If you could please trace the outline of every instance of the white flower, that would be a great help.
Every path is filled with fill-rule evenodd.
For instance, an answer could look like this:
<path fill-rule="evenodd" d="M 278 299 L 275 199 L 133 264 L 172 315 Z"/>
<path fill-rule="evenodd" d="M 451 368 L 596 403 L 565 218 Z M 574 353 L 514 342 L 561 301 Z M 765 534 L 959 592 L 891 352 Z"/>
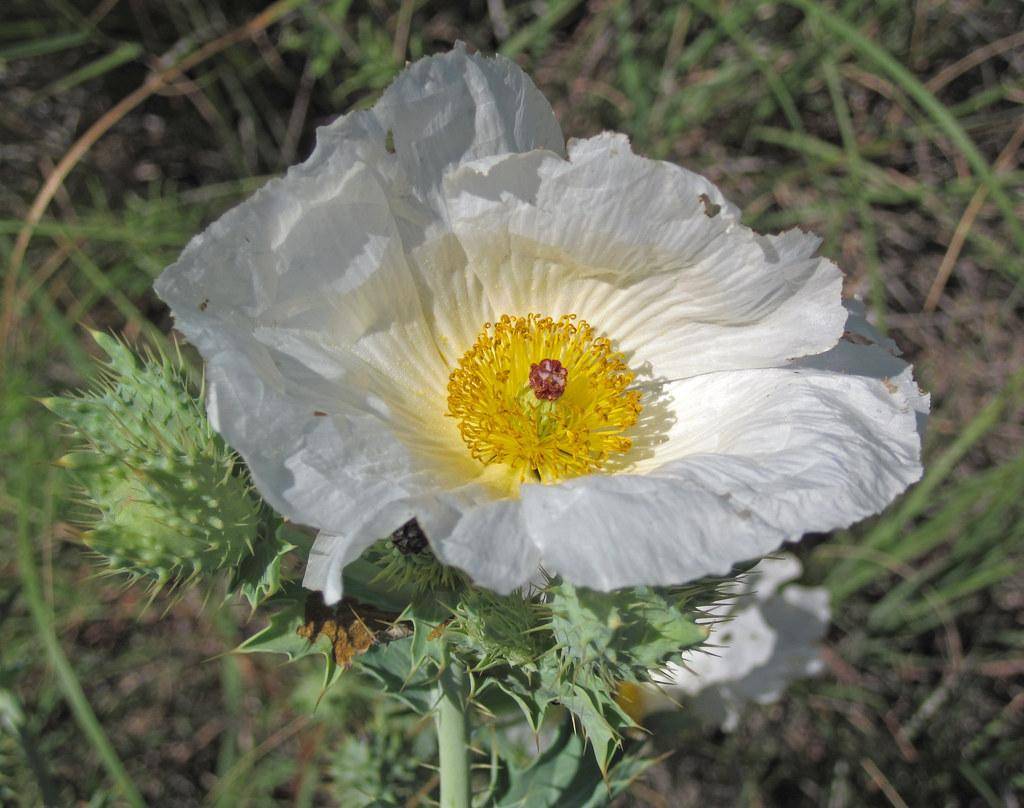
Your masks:
<path fill-rule="evenodd" d="M 632 695 L 631 710 L 641 714 L 676 705 L 685 698 L 684 708 L 708 723 L 722 726 L 727 731 L 734 729 L 746 704 L 752 701 L 764 705 L 777 701 L 792 681 L 821 673 L 824 668 L 819 646 L 830 621 L 829 595 L 825 589 L 785 584 L 801 576 L 801 565 L 795 557 L 786 554 L 779 557 L 764 559 L 744 577 L 733 598 L 722 604 L 721 616 L 726 618 L 712 629 L 707 648 L 687 655 L 682 664 L 670 664 L 663 675 L 656 676 L 657 684 Z"/>
<path fill-rule="evenodd" d="M 532 578 L 540 564 L 574 583 L 604 590 L 634 584 L 672 584 L 726 571 L 737 561 L 761 556 L 807 532 L 839 528 L 880 510 L 921 474 L 916 417 L 927 408 L 906 367 L 879 345 L 840 342 L 847 320 L 838 268 L 815 254 L 819 239 L 797 230 L 761 237 L 739 223 L 739 211 L 706 179 L 676 166 L 634 156 L 624 135 L 605 134 L 565 145 L 551 109 L 527 77 L 509 60 L 479 58 L 461 48 L 412 64 L 370 110 L 351 113 L 319 131 L 315 153 L 199 234 L 156 284 L 181 329 L 206 358 L 211 422 L 247 462 L 260 492 L 282 515 L 320 530 L 304 583 L 339 599 L 342 567 L 371 543 L 416 517 L 440 560 L 466 570 L 477 583 L 504 593 Z"/>

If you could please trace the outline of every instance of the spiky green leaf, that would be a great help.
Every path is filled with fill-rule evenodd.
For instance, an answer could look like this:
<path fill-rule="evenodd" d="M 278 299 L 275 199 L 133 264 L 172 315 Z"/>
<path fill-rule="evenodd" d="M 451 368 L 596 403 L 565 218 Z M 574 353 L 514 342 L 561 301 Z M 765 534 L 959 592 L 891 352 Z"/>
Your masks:
<path fill-rule="evenodd" d="M 650 765 L 651 761 L 634 755 L 625 755 L 604 773 L 595 763 L 593 757 L 586 750 L 584 741 L 574 732 L 570 723 L 566 722 L 546 750 L 527 767 L 503 766 L 498 782 L 487 803 L 498 808 L 597 808 L 608 805 L 616 796 L 625 792 L 633 781 Z"/>
<path fill-rule="evenodd" d="M 280 595 L 272 599 L 271 605 L 280 606 L 271 615 L 267 626 L 240 644 L 235 650 L 239 653 L 262 653 L 283 654 L 291 661 L 319 653 L 333 662 L 330 646 L 324 639 L 313 642 L 297 633 L 305 621 L 305 597 L 297 591 Z"/>
<path fill-rule="evenodd" d="M 252 554 L 246 558 L 232 572 L 229 588 L 242 594 L 249 602 L 253 609 L 279 590 L 282 583 L 281 562 L 287 554 L 297 547 L 286 538 L 287 533 L 281 524 L 271 537 L 255 542 Z"/>
<path fill-rule="evenodd" d="M 432 709 L 435 701 L 437 678 L 437 667 L 429 662 L 415 665 L 413 653 L 413 636 L 373 647 L 357 659 L 357 666 L 368 673 L 380 683 L 384 692 L 397 698 L 419 714 L 426 714 Z"/>
<path fill-rule="evenodd" d="M 689 596 L 669 590 L 640 587 L 605 593 L 575 587 L 563 581 L 551 587 L 552 630 L 557 641 L 572 664 L 593 671 L 608 679 L 645 680 L 648 670 L 659 667 L 685 650 L 700 645 L 708 635 L 707 629 L 694 622 L 695 614 L 689 610 Z"/>

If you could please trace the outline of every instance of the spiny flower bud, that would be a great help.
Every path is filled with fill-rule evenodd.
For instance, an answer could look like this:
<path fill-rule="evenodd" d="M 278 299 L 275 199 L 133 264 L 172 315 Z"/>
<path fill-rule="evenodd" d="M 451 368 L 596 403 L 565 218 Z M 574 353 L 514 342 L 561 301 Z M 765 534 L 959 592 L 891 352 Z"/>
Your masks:
<path fill-rule="evenodd" d="M 590 671 L 607 682 L 648 680 L 651 670 L 660 668 L 686 650 L 703 644 L 708 636 L 708 628 L 695 622 L 702 614 L 695 604 L 714 600 L 720 582 L 716 579 L 707 579 L 686 587 L 663 588 L 637 587 L 606 593 L 575 587 L 562 580 L 549 587 L 552 631 L 565 659 L 575 667 Z"/>
<path fill-rule="evenodd" d="M 547 606 L 522 590 L 515 590 L 506 597 L 483 589 L 469 588 L 455 609 L 454 619 L 449 628 L 450 634 L 455 637 L 457 645 L 479 657 L 479 668 L 501 663 L 519 667 L 536 663 L 543 654 L 551 640 L 550 633 L 543 624 L 548 616 Z"/>
<path fill-rule="evenodd" d="M 236 457 L 211 428 L 202 409 L 201 397 L 192 392 L 180 357 L 175 361 L 150 354 L 139 359 L 127 346 L 111 336 L 94 332 L 92 336 L 109 357 L 90 389 L 76 396 L 46 399 L 41 402 L 65 422 L 82 445 L 57 462 L 72 472 L 90 512 L 84 520 L 84 542 L 107 560 L 112 570 L 149 581 L 154 589 L 187 582 L 218 569 L 234 567 L 251 555 L 259 518 L 259 503 L 250 495 L 248 480 L 237 472 Z"/>

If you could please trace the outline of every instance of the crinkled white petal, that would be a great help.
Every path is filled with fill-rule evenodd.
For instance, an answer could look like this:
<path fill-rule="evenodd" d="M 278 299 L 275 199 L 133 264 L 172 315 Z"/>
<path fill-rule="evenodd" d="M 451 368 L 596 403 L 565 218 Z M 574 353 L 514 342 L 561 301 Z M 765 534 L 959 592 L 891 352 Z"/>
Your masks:
<path fill-rule="evenodd" d="M 471 56 L 461 46 L 447 54 L 421 61 L 398 78 L 372 110 L 351 114 L 320 130 L 313 155 L 228 213 L 190 243 L 179 260 L 162 274 L 155 287 L 175 313 L 176 325 L 207 359 L 208 407 L 212 423 L 247 462 L 260 493 L 283 515 L 346 539 L 323 539 L 319 547 L 359 547 L 417 515 L 441 534 L 458 522 L 458 509 L 487 499 L 472 483 L 482 472 L 462 449 L 452 420 L 444 418 L 444 384 L 450 371 L 440 355 L 406 255 L 426 240 L 443 243 L 445 213 L 435 193 L 444 172 L 462 161 L 538 147 L 563 151 L 563 139 L 550 107 L 523 72 L 508 60 Z M 446 490 L 461 486 L 470 488 L 451 498 Z M 318 563 L 311 574 L 316 579 L 326 567 Z M 390 131 L 396 153 L 387 151 Z"/>
<path fill-rule="evenodd" d="M 374 107 L 374 113 L 384 128 L 392 131 L 396 153 L 412 183 L 424 192 L 436 190 L 448 169 L 463 162 L 488 156 L 546 149 L 559 153 L 564 153 L 564 138 L 549 104 L 525 73 L 512 62 L 502 57 L 490 58 L 469 54 L 460 42 L 450 53 L 419 59 L 400 75 Z"/>
<path fill-rule="evenodd" d="M 749 573 L 740 597 L 731 602 L 727 619 L 715 625 L 710 636 L 708 650 L 687 654 L 681 664 L 671 664 L 657 686 L 648 690 L 643 697 L 643 708 L 650 713 L 689 696 L 684 707 L 709 723 L 720 725 L 727 730 L 734 728 L 745 705 L 750 702 L 768 704 L 777 700 L 792 681 L 819 674 L 823 669 L 819 646 L 830 621 L 829 596 L 825 589 L 791 585 L 779 590 L 779 586 L 800 574 L 800 563 L 792 556 L 764 559 Z"/>
<path fill-rule="evenodd" d="M 429 534 L 434 552 L 443 563 L 455 566 L 468 572 L 476 584 L 505 595 L 536 580 L 541 558 L 540 550 L 531 538 L 525 521 L 521 501 L 513 499 L 505 499 L 466 508 L 450 532 Z"/>
<path fill-rule="evenodd" d="M 325 603 L 332 605 L 340 601 L 343 594 L 342 575 L 345 566 L 358 558 L 362 553 L 373 542 L 373 538 L 355 541 L 349 535 L 338 535 L 320 532 L 311 548 L 304 575 L 302 585 L 308 589 L 322 592 Z"/>
<path fill-rule="evenodd" d="M 921 475 L 918 425 L 927 400 L 920 396 L 903 362 L 906 379 L 877 378 L 880 347 L 843 346 L 824 356 L 782 368 L 723 372 L 690 378 L 667 385 L 672 414 L 662 445 L 628 472 L 578 478 L 553 486 L 526 486 L 522 493 L 527 520 L 546 567 L 573 582 L 606 590 L 634 584 L 669 584 L 727 572 L 735 563 L 764 555 L 808 532 L 838 529 L 879 511 Z"/>
<path fill-rule="evenodd" d="M 912 366 L 899 358 L 900 354 L 895 342 L 881 334 L 866 318 L 865 306 L 860 300 L 853 299 L 843 301 L 848 313 L 845 330 L 850 339 L 844 339 L 828 352 L 815 356 L 804 357 L 790 364 L 795 367 L 804 367 L 872 379 L 880 382 L 887 391 L 905 401 L 914 411 L 919 441 L 923 439 L 930 407 L 930 396 L 922 392 L 914 379 Z"/>
<path fill-rule="evenodd" d="M 440 293 L 463 307 L 457 317 L 479 324 L 506 314 L 519 315 L 534 311 L 555 316 L 574 312 L 612 339 L 642 374 L 671 380 L 713 371 L 770 366 L 831 348 L 841 335 L 845 314 L 840 302 L 841 276 L 834 264 L 815 255 L 820 240 L 795 229 L 779 236 L 759 236 L 739 222 L 738 213 L 709 181 L 677 166 L 634 156 L 624 136 L 608 134 L 570 144 L 568 160 L 541 152 L 502 156 L 463 165 L 444 181 L 451 224 L 467 260 L 442 283 L 449 288 Z M 470 346 L 466 325 L 453 330 L 453 355 Z M 723 209 L 712 217 L 705 211 L 712 203 Z M 440 286 L 442 280 L 426 278 L 423 283 Z"/>
<path fill-rule="evenodd" d="M 212 423 L 247 462 L 259 490 L 276 509 L 293 520 L 332 532 L 357 531 L 374 516 L 366 501 L 379 507 L 416 497 L 436 486 L 412 459 L 412 450 L 396 437 L 400 424 L 412 429 L 402 410 L 421 411 L 423 367 L 443 373 L 423 321 L 384 188 L 375 173 L 355 154 L 336 157 L 331 168 L 308 177 L 296 176 L 262 192 L 199 236 L 158 282 L 158 292 L 172 305 L 178 326 L 207 358 L 208 408 Z M 391 341 L 392 350 L 375 350 L 380 343 Z"/>

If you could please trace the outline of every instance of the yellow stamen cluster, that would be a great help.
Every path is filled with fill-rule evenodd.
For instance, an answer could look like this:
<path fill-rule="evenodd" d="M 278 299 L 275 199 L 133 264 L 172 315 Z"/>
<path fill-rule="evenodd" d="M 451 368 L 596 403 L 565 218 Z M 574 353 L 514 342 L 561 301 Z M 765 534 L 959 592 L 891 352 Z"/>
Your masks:
<path fill-rule="evenodd" d="M 639 392 L 627 389 L 635 377 L 607 337 L 595 337 L 591 325 L 571 314 L 556 319 L 531 313 L 523 317 L 502 316 L 496 324 L 487 323 L 473 346 L 464 354 L 450 376 L 448 386 L 448 415 L 458 420 L 460 433 L 474 458 L 485 464 L 505 464 L 516 481 L 539 481 L 549 483 L 590 473 L 600 468 L 612 454 L 628 451 L 632 442 L 623 434 L 636 423 L 641 408 Z M 530 367 L 547 359 L 558 360 L 568 373 L 564 391 L 556 400 L 539 399 L 530 385 Z"/>

